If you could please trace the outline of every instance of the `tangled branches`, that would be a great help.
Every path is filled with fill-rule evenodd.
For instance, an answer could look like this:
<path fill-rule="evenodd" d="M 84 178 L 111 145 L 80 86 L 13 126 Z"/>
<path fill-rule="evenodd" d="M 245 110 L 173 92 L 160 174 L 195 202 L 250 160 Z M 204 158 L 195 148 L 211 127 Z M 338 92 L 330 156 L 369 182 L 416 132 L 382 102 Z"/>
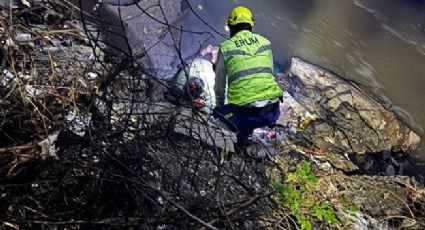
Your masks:
<path fill-rule="evenodd" d="M 161 98 L 168 87 L 162 77 L 176 72 L 176 66 L 185 64 L 181 48 L 182 34 L 221 36 L 216 30 L 214 34 L 184 29 L 181 24 L 184 13 L 194 11 L 189 2 L 183 13 L 176 10 L 181 1 L 157 1 L 153 0 L 125 1 L 125 6 L 100 5 L 93 1 L 72 0 L 58 1 L 22 1 L 2 9 L 0 17 L 2 45 L 1 55 L 0 108 L 0 229 L 120 229 L 137 227 L 141 229 L 286 229 L 299 227 L 287 208 L 270 198 L 274 191 L 270 184 L 294 169 L 299 162 L 306 160 L 314 163 L 314 170 L 323 172 L 317 188 L 305 192 L 325 204 L 331 204 L 338 211 L 338 203 L 328 194 L 321 194 L 320 186 L 330 188 L 335 185 L 340 193 L 351 199 L 360 193 L 354 189 L 344 189 L 350 186 L 371 193 L 370 184 L 380 180 L 369 177 L 348 177 L 338 174 L 325 174 L 335 169 L 322 170 L 326 165 L 315 158 L 314 150 L 300 144 L 286 136 L 286 145 L 272 146 L 275 156 L 264 154 L 268 159 L 253 159 L 242 154 L 230 156 L 233 149 L 233 136 L 216 125 L 214 120 L 189 106 L 172 106 Z M 404 189 L 405 199 L 397 200 L 397 193 L 389 194 L 400 212 L 420 225 L 423 221 L 423 189 Z M 368 208 L 380 203 L 368 201 L 361 204 L 364 212 L 374 217 L 382 215 L 374 213 Z M 391 180 L 381 185 L 395 190 L 407 187 Z M 316 218 L 313 223 L 323 227 L 330 227 Z M 341 220 L 349 218 L 339 211 L 336 216 Z M 269 151 L 260 146 L 259 153 Z M 283 127 L 282 136 L 289 135 Z"/>
<path fill-rule="evenodd" d="M 23 1 L 19 5 L 2 11 L 1 22 L 5 44 L 2 49 L 4 64 L 1 92 L 1 101 L 0 192 L 0 224 L 1 228 L 24 229 L 54 228 L 67 225 L 72 228 L 121 228 L 125 226 L 141 226 L 146 229 L 165 228 L 169 229 L 204 228 L 208 229 L 237 228 L 248 225 L 254 226 L 252 219 L 261 214 L 261 208 L 258 204 L 272 193 L 264 174 L 264 166 L 238 158 L 231 164 L 222 160 L 227 151 L 215 143 L 224 133 L 211 127 L 211 119 L 200 114 L 191 108 L 176 108 L 160 101 L 160 90 L 166 87 L 149 65 L 146 54 L 160 43 L 154 42 L 153 47 L 137 48 L 123 16 L 127 9 L 118 5 L 115 9 L 114 19 L 106 18 L 104 12 L 113 12 L 106 7 L 94 12 L 81 0 L 70 2 L 35 2 L 30 4 Z M 164 29 L 158 39 L 170 39 L 174 47 L 174 57 L 183 62 L 179 48 L 179 39 L 184 31 L 176 24 L 180 20 L 170 20 L 162 2 L 154 2 L 149 6 L 138 1 L 136 17 L 146 17 L 157 22 Z"/>

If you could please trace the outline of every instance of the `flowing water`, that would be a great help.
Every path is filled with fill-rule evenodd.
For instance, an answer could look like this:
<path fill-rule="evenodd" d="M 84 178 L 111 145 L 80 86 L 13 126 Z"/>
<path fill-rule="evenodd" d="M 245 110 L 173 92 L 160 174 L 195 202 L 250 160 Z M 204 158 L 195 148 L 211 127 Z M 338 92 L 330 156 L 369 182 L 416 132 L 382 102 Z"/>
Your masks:
<path fill-rule="evenodd" d="M 425 96 L 425 0 L 387 0 L 383 1 L 371 0 L 233 0 L 188 0 L 197 15 L 191 13 L 186 18 L 184 27 L 191 30 L 211 32 L 204 35 L 184 34 L 182 47 L 185 55 L 191 55 L 203 42 L 217 44 L 225 38 L 217 33 L 228 36 L 225 26 L 228 13 L 234 6 L 241 5 L 249 7 L 254 13 L 255 23 L 254 31 L 270 39 L 272 43 L 275 61 L 284 65 L 293 56 L 298 56 L 329 69 L 368 88 L 372 92 L 396 111 L 398 115 L 422 136 L 424 136 L 425 118 L 425 104 L 423 100 Z M 413 155 L 419 168 L 425 169 L 425 140 Z M 198 16 L 205 21 L 200 20 Z"/>

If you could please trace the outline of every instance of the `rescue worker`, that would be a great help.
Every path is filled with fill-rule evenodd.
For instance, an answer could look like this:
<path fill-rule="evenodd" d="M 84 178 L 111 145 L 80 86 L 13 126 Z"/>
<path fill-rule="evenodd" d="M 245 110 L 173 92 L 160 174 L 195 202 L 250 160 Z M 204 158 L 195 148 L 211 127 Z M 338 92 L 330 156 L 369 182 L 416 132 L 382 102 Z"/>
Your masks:
<path fill-rule="evenodd" d="M 226 124 L 231 130 L 237 134 L 237 144 L 240 148 L 246 146 L 249 137 L 256 128 L 274 125 L 280 114 L 279 101 L 282 97 L 282 92 L 273 75 L 273 60 L 270 41 L 262 36 L 251 32 L 254 25 L 252 12 L 248 8 L 241 6 L 237 6 L 229 15 L 227 24 L 230 30 L 230 39 L 227 40 L 220 44 L 218 57 L 215 69 L 216 76 L 215 87 L 216 100 L 217 106 L 214 110 L 213 116 Z"/>

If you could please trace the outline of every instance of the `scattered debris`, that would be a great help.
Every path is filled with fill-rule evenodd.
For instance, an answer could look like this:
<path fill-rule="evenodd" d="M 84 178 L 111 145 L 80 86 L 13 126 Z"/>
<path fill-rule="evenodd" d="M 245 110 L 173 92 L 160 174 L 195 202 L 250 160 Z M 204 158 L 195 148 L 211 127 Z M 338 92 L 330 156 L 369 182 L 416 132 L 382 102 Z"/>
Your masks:
<path fill-rule="evenodd" d="M 50 157 L 57 158 L 55 143 L 54 143 L 57 139 L 59 132 L 57 132 L 50 135 L 44 140 L 38 143 L 38 144 L 41 148 L 41 155 L 43 159 L 46 159 Z"/>

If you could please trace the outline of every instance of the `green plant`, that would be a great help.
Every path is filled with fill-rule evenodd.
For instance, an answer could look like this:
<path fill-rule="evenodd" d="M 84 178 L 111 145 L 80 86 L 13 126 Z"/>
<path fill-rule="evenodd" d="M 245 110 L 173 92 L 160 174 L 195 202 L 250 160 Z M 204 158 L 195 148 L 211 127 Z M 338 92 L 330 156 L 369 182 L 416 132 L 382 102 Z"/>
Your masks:
<path fill-rule="evenodd" d="M 335 213 L 333 207 L 328 203 L 317 203 L 314 205 L 314 209 L 315 215 L 319 220 L 324 221 L 330 225 L 339 223 L 335 215 Z"/>
<path fill-rule="evenodd" d="M 360 210 L 358 206 L 348 200 L 347 197 L 343 196 L 341 199 L 341 203 L 345 209 L 349 210 L 351 212 L 358 212 Z"/>
<path fill-rule="evenodd" d="M 309 163 L 305 161 L 304 161 L 302 165 L 302 167 L 297 169 L 295 174 L 299 179 L 302 187 L 303 185 L 304 189 L 305 187 L 308 183 L 316 183 L 318 180 L 317 176 L 311 171 L 311 167 Z"/>
<path fill-rule="evenodd" d="M 318 180 L 318 178 L 315 173 L 311 170 L 311 166 L 308 162 L 304 161 L 301 167 L 297 168 L 296 173 L 287 173 L 285 180 L 286 181 L 285 185 L 278 182 L 273 182 L 272 184 L 277 194 L 279 201 L 284 205 L 290 209 L 291 213 L 296 219 L 302 230 L 310 230 L 312 227 L 311 221 L 303 214 L 308 214 L 316 216 L 321 221 L 323 221 L 330 225 L 337 224 L 338 222 L 333 207 L 328 203 L 322 203 L 313 200 L 309 200 L 307 196 L 311 189 L 311 186 L 315 184 Z M 313 210 L 313 213 L 304 213 L 308 210 Z"/>

